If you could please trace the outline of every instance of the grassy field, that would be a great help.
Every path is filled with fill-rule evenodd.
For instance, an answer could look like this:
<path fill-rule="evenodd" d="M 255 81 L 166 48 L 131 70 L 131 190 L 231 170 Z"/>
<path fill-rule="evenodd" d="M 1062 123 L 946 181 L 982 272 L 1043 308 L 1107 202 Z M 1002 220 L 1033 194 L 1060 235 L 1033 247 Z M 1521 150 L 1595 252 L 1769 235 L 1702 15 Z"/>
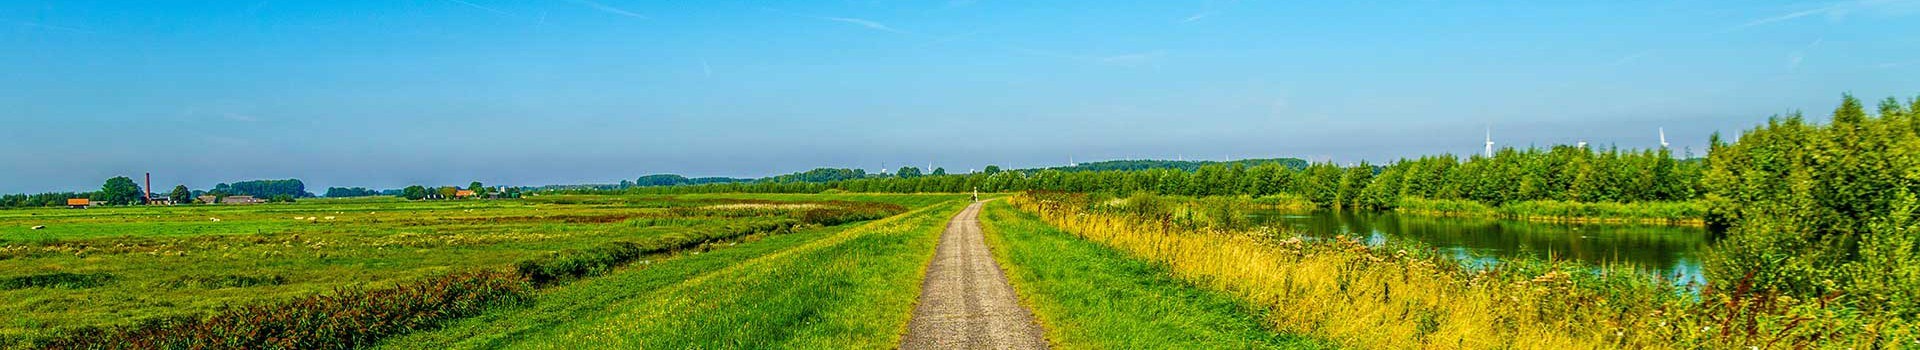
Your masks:
<path fill-rule="evenodd" d="M 608 273 L 627 263 L 674 249 L 712 250 L 711 243 L 775 233 L 820 231 L 819 226 L 877 218 L 958 198 L 954 195 L 857 195 L 835 196 L 758 195 L 703 195 L 699 196 L 545 196 L 522 200 L 410 202 L 390 199 L 310 200 L 294 204 L 13 210 L 0 211 L 0 309 L 0 346 L 101 327 L 179 332 L 207 327 L 208 321 L 183 326 L 180 320 L 222 314 L 249 315 L 234 307 L 300 303 L 337 303 L 355 296 L 401 295 L 485 301 L 518 300 L 525 288 L 513 286 L 531 278 L 531 287 L 566 284 L 571 280 Z M 393 307 L 431 308 L 441 304 L 424 302 Z M 312 315 L 283 315 L 290 322 Z M 160 321 L 173 322 L 167 327 L 152 326 Z M 470 271 L 500 271 L 471 276 Z"/>
<path fill-rule="evenodd" d="M 1309 339 L 1272 332 L 1265 325 L 1260 311 L 1224 293 L 1207 290 L 1175 278 L 1165 267 L 1137 259 L 1051 227 L 1032 214 L 1015 209 L 1003 201 L 990 202 L 981 217 L 987 240 L 1023 301 L 1046 326 L 1047 337 L 1054 347 L 1066 349 L 1307 349 L 1328 347 Z"/>
<path fill-rule="evenodd" d="M 563 348 L 586 347 L 650 348 L 893 348 L 907 323 L 926 266 L 946 220 L 966 204 L 961 199 L 919 208 L 906 214 L 849 227 L 826 228 L 757 239 L 732 248 L 629 267 L 598 278 L 541 292 L 529 306 L 499 309 L 432 332 L 419 333 L 389 342 L 386 347 L 429 349 L 460 348 Z"/>

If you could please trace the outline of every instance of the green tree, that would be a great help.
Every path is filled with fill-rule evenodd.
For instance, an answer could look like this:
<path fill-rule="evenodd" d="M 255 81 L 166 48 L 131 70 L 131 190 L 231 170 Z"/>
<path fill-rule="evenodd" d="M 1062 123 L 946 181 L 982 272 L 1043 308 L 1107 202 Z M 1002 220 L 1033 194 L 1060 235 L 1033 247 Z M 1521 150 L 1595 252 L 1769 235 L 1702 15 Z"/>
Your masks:
<path fill-rule="evenodd" d="M 946 175 L 948 174 L 944 167 L 937 167 L 932 171 L 931 175 L 937 176 Z"/>
<path fill-rule="evenodd" d="M 444 186 L 437 189 L 436 193 L 439 199 L 453 199 L 458 191 L 458 187 L 448 186 Z"/>
<path fill-rule="evenodd" d="M 1727 231 L 1706 262 L 1707 274 L 1716 284 L 1749 286 L 1759 293 L 1782 293 L 1797 297 L 1814 298 L 1845 294 L 1837 301 L 1866 312 L 1889 312 L 1911 317 L 1920 313 L 1920 219 L 1920 172 L 1920 136 L 1904 116 L 1867 117 L 1857 99 L 1846 95 L 1827 126 L 1810 123 L 1797 113 L 1770 119 L 1767 124 L 1744 133 L 1734 144 L 1725 144 L 1716 138 L 1710 145 L 1709 162 L 1703 181 L 1710 209 L 1708 222 Z"/>
<path fill-rule="evenodd" d="M 426 198 L 429 194 L 427 189 L 423 186 L 419 185 L 412 185 L 403 189 L 400 196 L 409 200 L 420 200 Z"/>
<path fill-rule="evenodd" d="M 285 194 L 279 194 L 281 195 L 276 195 L 271 198 L 269 202 L 282 203 L 292 203 L 296 201 L 293 196 Z"/>
<path fill-rule="evenodd" d="M 914 167 L 902 167 L 897 171 L 896 176 L 900 178 L 916 178 L 922 175 L 921 169 Z"/>
<path fill-rule="evenodd" d="M 129 178 L 121 176 L 108 179 L 97 194 L 95 199 L 103 202 L 109 205 L 126 205 L 138 203 L 142 197 L 142 190 L 139 185 Z"/>
<path fill-rule="evenodd" d="M 994 165 L 988 165 L 983 169 L 983 173 L 990 175 L 997 174 L 1003 171 L 1000 166 Z"/>
<path fill-rule="evenodd" d="M 168 196 L 171 201 L 176 204 L 188 204 L 192 199 L 192 194 L 190 189 L 183 185 L 178 185 L 172 189 Z"/>

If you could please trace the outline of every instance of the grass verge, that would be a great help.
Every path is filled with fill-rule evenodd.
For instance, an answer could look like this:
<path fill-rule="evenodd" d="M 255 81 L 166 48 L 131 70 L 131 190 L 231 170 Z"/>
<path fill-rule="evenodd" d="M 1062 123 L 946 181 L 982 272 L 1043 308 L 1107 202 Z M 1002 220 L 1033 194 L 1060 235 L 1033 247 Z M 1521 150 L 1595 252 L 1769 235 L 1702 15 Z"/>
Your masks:
<path fill-rule="evenodd" d="M 1167 268 L 1133 258 L 1053 228 L 1032 214 L 1017 210 L 1002 201 L 990 202 L 981 218 L 988 243 L 1024 302 L 1047 327 L 1047 337 L 1054 347 L 1065 349 L 1310 349 L 1327 347 L 1310 339 L 1272 332 L 1263 325 L 1261 313 L 1227 294 L 1203 289 L 1173 277 Z"/>
<path fill-rule="evenodd" d="M 926 266 L 946 220 L 964 204 L 956 201 L 846 228 L 824 228 L 770 236 L 732 248 L 685 256 L 614 271 L 603 276 L 556 287 L 540 294 L 530 306 L 496 309 L 437 331 L 420 333 L 388 341 L 386 348 L 470 348 L 883 348 L 894 347 L 905 328 Z"/>

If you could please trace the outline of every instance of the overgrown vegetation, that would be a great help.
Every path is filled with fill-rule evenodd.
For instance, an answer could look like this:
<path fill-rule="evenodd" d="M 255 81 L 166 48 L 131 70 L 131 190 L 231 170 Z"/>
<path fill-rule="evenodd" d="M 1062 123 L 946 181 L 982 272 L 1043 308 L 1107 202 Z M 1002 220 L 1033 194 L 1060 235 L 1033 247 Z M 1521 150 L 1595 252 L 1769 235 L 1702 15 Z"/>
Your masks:
<path fill-rule="evenodd" d="M 183 316 L 147 321 L 130 327 L 110 328 L 84 328 L 69 331 L 37 346 L 50 349 L 92 349 L 115 348 L 178 349 L 226 348 L 235 349 L 351 349 L 370 345 L 388 336 L 437 326 L 441 322 L 468 316 L 495 305 L 522 302 L 530 298 L 531 286 L 518 276 L 499 272 L 483 271 L 453 274 L 388 288 L 368 290 L 344 289 L 331 294 L 304 297 L 289 302 L 232 307 L 207 317 Z"/>
<path fill-rule="evenodd" d="M 1746 132 L 1732 145 L 1714 137 L 1707 179 L 1712 224 L 1727 227 L 1727 237 L 1718 246 L 1707 267 L 1713 280 L 1724 286 L 1751 281 L 1750 292 L 1767 297 L 1824 300 L 1858 309 L 1859 313 L 1909 319 L 1920 318 L 1920 201 L 1920 115 L 1920 98 L 1903 104 L 1891 98 L 1880 102 L 1878 116 L 1869 115 L 1860 101 L 1847 95 L 1827 125 L 1813 125 L 1798 113 L 1770 119 L 1767 124 Z"/>
<path fill-rule="evenodd" d="M 1903 345 L 1920 338 L 1912 321 L 1894 315 L 1867 313 L 1829 298 L 1796 298 L 1756 292 L 1751 282 L 1711 286 L 1694 294 L 1659 277 L 1618 269 L 1597 269 L 1574 263 L 1518 259 L 1483 268 L 1471 268 L 1445 254 L 1399 241 L 1373 246 L 1349 239 L 1307 240 L 1274 229 L 1238 230 L 1200 218 L 1196 225 L 1175 224 L 1172 213 L 1155 215 L 1070 193 L 1037 193 L 1015 197 L 1011 202 L 1080 237 L 1167 267 L 1175 277 L 1228 293 L 1264 309 L 1275 330 L 1332 340 L 1342 345 L 1369 348 L 1466 347 L 1471 348 L 1631 348 L 1860 347 Z"/>
<path fill-rule="evenodd" d="M 1046 325 L 1047 337 L 1054 348 L 1071 349 L 1201 349 L 1318 348 L 1326 346 L 1306 338 L 1272 332 L 1265 326 L 1264 308 L 1256 308 L 1228 294 L 1210 290 L 1176 278 L 1162 265 L 1136 259 L 1049 226 L 1032 214 L 1016 210 L 1001 200 L 988 203 L 981 215 L 981 225 L 994 254 L 1025 305 L 1031 308 L 1039 322 Z M 1130 196 L 1130 207 L 1151 206 L 1158 202 L 1139 200 L 1150 196 Z M 1129 209 L 1129 213 L 1145 213 L 1160 209 Z"/>

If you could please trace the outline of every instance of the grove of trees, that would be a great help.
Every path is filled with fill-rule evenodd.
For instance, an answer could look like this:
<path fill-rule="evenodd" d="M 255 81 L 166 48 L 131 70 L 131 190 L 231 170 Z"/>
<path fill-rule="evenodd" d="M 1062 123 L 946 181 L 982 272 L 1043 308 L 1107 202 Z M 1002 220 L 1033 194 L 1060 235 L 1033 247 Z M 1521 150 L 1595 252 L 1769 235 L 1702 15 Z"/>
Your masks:
<path fill-rule="evenodd" d="M 1920 219 L 1920 138 L 1920 97 L 1903 103 L 1890 98 L 1879 102 L 1877 116 L 1869 115 L 1862 101 L 1847 95 L 1826 125 L 1814 124 L 1798 113 L 1770 119 L 1766 124 L 1746 132 L 1730 145 L 1716 135 L 1710 144 L 1709 163 L 1703 181 L 1710 223 L 1727 229 L 1707 263 L 1708 275 L 1722 286 L 1746 286 L 1757 292 L 1781 293 L 1799 298 L 1823 298 L 1853 305 L 1864 311 L 1890 313 L 1909 319 L 1920 316 Z"/>
<path fill-rule="evenodd" d="M 361 187 L 353 187 L 349 188 L 337 187 L 329 187 L 324 194 L 325 197 L 335 198 L 348 197 L 354 197 L 377 196 L 381 194 L 381 192 Z"/>
<path fill-rule="evenodd" d="M 246 195 L 264 199 L 272 198 L 279 195 L 285 195 L 297 198 L 314 197 L 313 193 L 307 192 L 303 182 L 297 179 L 287 179 L 285 180 L 258 180 L 237 182 L 230 184 L 222 183 L 215 186 L 210 192 L 227 195 Z"/>

